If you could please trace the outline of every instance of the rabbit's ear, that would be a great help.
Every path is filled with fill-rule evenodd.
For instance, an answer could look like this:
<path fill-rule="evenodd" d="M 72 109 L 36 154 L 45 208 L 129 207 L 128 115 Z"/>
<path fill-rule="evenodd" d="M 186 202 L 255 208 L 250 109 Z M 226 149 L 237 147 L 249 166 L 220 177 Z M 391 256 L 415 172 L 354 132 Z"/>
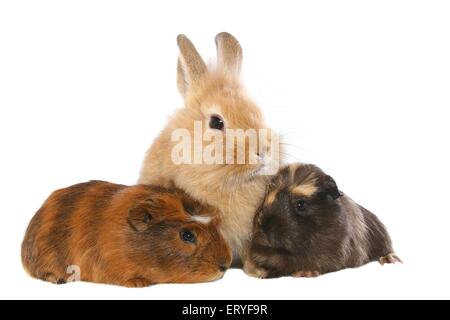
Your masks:
<path fill-rule="evenodd" d="M 243 57 L 242 47 L 234 36 L 226 32 L 222 32 L 217 35 L 215 39 L 216 44 L 217 48 L 218 66 L 222 69 L 236 76 L 239 76 L 241 69 Z"/>
<path fill-rule="evenodd" d="M 207 72 L 207 67 L 203 60 L 194 46 L 190 40 L 184 35 L 180 35 L 177 37 L 177 41 L 180 51 L 177 69 L 177 82 L 179 91 L 183 97 L 186 97 L 190 88 Z"/>

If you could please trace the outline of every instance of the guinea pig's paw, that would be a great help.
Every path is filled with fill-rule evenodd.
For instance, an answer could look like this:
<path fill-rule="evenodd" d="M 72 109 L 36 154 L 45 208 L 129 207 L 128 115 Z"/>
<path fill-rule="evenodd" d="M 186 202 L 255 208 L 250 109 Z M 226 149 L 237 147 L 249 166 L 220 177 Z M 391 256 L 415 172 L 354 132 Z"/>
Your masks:
<path fill-rule="evenodd" d="M 44 281 L 52 283 L 56 285 L 58 285 L 65 284 L 65 280 L 61 278 L 58 278 L 55 274 L 49 272 L 45 272 L 38 274 L 36 277 Z"/>
<path fill-rule="evenodd" d="M 255 265 L 251 262 L 248 261 L 244 263 L 244 267 L 243 269 L 245 273 L 249 276 L 256 278 L 263 279 L 268 277 L 268 271 L 262 268 L 260 268 Z"/>
<path fill-rule="evenodd" d="M 396 254 L 392 253 L 386 256 L 382 257 L 379 259 L 379 263 L 382 265 L 386 264 L 390 264 L 403 263 L 403 262 Z"/>
<path fill-rule="evenodd" d="M 292 277 L 297 278 L 315 278 L 320 276 L 320 272 L 316 271 L 300 271 L 293 274 L 292 273 Z"/>
<path fill-rule="evenodd" d="M 142 288 L 150 286 L 152 283 L 151 281 L 145 278 L 138 277 L 136 278 L 131 279 L 127 281 L 126 281 L 124 285 L 127 287 L 132 288 Z"/>

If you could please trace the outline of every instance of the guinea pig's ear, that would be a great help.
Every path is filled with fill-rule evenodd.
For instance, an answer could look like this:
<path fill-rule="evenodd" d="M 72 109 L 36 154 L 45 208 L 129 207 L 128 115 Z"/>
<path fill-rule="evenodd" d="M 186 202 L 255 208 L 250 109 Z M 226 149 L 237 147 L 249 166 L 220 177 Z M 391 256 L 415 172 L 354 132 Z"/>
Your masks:
<path fill-rule="evenodd" d="M 153 201 L 147 200 L 138 203 L 134 207 L 130 209 L 128 216 L 128 223 L 134 231 L 141 232 L 147 230 L 150 224 L 153 219 L 154 205 Z"/>
<path fill-rule="evenodd" d="M 339 189 L 335 181 L 331 176 L 327 175 L 325 175 L 322 182 L 326 193 L 327 193 L 335 200 L 336 200 L 344 195 L 343 194 Z"/>

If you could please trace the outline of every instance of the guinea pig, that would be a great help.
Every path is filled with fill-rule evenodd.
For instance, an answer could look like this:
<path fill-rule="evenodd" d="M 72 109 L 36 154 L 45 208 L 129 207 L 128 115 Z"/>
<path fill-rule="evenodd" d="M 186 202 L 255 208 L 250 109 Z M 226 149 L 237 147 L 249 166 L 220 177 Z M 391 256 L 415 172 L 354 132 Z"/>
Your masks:
<path fill-rule="evenodd" d="M 25 269 L 33 277 L 58 284 L 63 284 L 74 280 L 117 285 L 128 287 L 145 287 L 153 284 L 170 283 L 194 283 L 214 281 L 220 279 L 231 264 L 231 253 L 225 241 L 217 230 L 217 210 L 211 207 L 201 205 L 190 198 L 180 190 L 141 185 L 131 187 L 99 181 L 91 181 L 59 190 L 53 193 L 36 214 L 28 227 L 22 247 L 22 261 Z"/>
<path fill-rule="evenodd" d="M 284 276 L 313 277 L 347 268 L 354 268 L 378 260 L 380 264 L 402 262 L 393 252 L 391 239 L 385 227 L 375 215 L 356 203 L 347 196 L 340 192 L 333 178 L 314 165 L 296 164 L 282 168 L 271 181 L 267 197 L 255 217 L 249 262 L 245 266 L 245 271 L 250 275 L 262 278 L 271 278 Z"/>

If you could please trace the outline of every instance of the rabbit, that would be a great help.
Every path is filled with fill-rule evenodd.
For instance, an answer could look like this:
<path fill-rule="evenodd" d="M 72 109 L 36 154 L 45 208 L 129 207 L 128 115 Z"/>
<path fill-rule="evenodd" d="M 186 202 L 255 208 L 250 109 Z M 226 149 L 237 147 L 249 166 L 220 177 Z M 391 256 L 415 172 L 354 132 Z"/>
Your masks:
<path fill-rule="evenodd" d="M 333 179 L 316 166 L 304 164 L 292 164 L 281 169 L 278 175 L 273 177 L 265 200 L 255 218 L 249 257 L 244 269 L 249 275 L 261 278 L 272 278 L 285 276 L 304 277 L 313 277 L 347 268 L 354 268 L 378 260 L 381 264 L 401 262 L 400 258 L 394 254 L 391 239 L 385 227 L 374 214 L 359 205 L 341 192 Z"/>
<path fill-rule="evenodd" d="M 144 184 L 154 184 L 170 187 L 174 186 L 183 190 L 198 201 L 218 208 L 221 213 L 220 231 L 233 251 L 235 265 L 239 266 L 241 261 L 246 258 L 252 229 L 254 214 L 263 200 L 266 191 L 268 180 L 267 174 L 277 172 L 281 161 L 279 149 L 279 136 L 267 126 L 260 109 L 246 94 L 239 80 L 243 54 L 239 43 L 230 33 L 219 33 L 215 38 L 218 56 L 217 68 L 208 68 L 190 40 L 184 35 L 179 35 L 177 40 L 180 51 L 178 62 L 177 77 L 178 89 L 184 99 L 185 107 L 177 111 L 148 151 L 142 166 L 139 183 Z M 223 157 L 237 158 L 239 152 L 245 149 L 249 155 L 244 163 L 175 163 L 173 159 L 173 151 L 176 145 L 172 138 L 177 129 L 182 129 L 191 137 L 195 136 L 195 123 L 202 123 L 202 135 L 214 134 L 228 142 L 233 141 L 226 136 L 234 129 L 247 129 L 266 130 L 267 140 L 258 136 L 256 145 L 250 145 L 250 139 L 245 139 L 245 148 L 239 147 L 225 152 Z M 202 147 L 208 146 L 209 141 L 202 141 Z M 257 159 L 256 163 L 249 160 Z"/>
<path fill-rule="evenodd" d="M 231 252 L 215 225 L 221 221 L 217 218 L 217 210 L 211 207 L 203 206 L 193 200 L 180 190 L 170 190 L 155 186 L 139 185 L 131 187 L 99 181 L 91 181 L 59 190 L 53 193 L 36 214 L 29 225 L 22 246 L 22 261 L 25 269 L 33 277 L 58 284 L 63 284 L 74 280 L 131 287 L 145 287 L 150 285 L 166 283 L 194 283 L 214 281 L 220 279 L 231 264 Z"/>

